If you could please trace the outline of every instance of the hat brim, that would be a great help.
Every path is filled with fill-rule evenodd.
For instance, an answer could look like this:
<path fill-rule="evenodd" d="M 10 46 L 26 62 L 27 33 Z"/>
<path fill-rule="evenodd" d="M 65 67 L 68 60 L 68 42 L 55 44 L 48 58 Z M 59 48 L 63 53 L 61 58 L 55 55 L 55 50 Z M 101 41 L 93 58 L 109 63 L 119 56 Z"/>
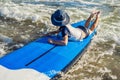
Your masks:
<path fill-rule="evenodd" d="M 66 14 L 68 13 L 65 13 L 65 20 L 59 22 L 55 20 L 55 16 L 56 15 L 52 14 L 51 19 L 52 24 L 56 26 L 63 26 L 67 25 L 70 21 L 70 17 Z"/>

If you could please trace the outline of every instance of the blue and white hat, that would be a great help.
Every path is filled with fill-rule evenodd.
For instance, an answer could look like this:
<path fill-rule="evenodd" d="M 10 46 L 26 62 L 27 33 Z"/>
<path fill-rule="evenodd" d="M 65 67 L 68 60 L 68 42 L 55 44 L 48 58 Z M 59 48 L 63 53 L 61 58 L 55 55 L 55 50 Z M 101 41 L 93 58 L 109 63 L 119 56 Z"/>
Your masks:
<path fill-rule="evenodd" d="M 53 25 L 58 26 L 63 26 L 67 25 L 70 21 L 70 18 L 67 13 L 62 10 L 57 10 L 52 14 L 51 19 L 51 21 Z"/>

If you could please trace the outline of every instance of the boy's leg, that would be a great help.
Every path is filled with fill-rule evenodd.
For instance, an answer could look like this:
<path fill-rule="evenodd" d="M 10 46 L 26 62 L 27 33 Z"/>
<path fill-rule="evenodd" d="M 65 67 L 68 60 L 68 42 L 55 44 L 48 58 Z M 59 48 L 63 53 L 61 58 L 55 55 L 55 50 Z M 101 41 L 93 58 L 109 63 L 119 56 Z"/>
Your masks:
<path fill-rule="evenodd" d="M 87 29 L 89 25 L 91 20 L 94 16 L 94 13 L 92 13 L 87 20 L 85 24 L 85 26 Z"/>
<path fill-rule="evenodd" d="M 91 28 L 89 29 L 92 31 L 95 29 L 98 24 L 100 11 L 99 10 L 96 14 L 96 18 Z"/>

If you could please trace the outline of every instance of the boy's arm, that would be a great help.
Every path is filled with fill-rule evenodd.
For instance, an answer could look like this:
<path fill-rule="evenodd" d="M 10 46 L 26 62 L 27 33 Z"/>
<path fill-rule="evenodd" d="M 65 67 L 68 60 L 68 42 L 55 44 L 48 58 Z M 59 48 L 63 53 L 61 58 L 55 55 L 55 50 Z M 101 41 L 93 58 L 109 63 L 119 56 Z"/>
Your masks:
<path fill-rule="evenodd" d="M 63 40 L 58 40 L 48 39 L 48 42 L 52 44 L 60 45 L 64 45 L 62 46 L 67 45 L 68 41 L 68 35 L 65 35 L 63 38 Z"/>

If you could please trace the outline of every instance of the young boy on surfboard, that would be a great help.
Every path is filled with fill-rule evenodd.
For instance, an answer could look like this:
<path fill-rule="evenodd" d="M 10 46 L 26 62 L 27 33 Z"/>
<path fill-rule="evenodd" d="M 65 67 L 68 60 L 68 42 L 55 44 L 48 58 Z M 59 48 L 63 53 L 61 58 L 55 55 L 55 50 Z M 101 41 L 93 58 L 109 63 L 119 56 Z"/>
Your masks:
<path fill-rule="evenodd" d="M 54 34 L 59 33 L 61 32 L 62 36 L 62 40 L 56 40 L 49 38 L 48 41 L 49 43 L 59 45 L 67 45 L 69 39 L 70 41 L 71 39 L 77 41 L 79 41 L 85 38 L 95 29 L 98 24 L 99 17 L 100 11 L 93 12 L 89 17 L 86 22 L 84 26 L 76 27 L 78 28 L 73 27 L 69 24 L 70 20 L 70 18 L 66 12 L 62 10 L 58 10 L 60 9 L 57 10 L 53 13 L 51 17 L 51 21 L 53 25 L 61 27 L 57 30 L 52 32 L 50 32 L 45 35 L 50 35 Z M 90 22 L 93 17 L 95 17 L 95 19 L 91 28 L 89 29 L 88 27 L 90 23 Z"/>

